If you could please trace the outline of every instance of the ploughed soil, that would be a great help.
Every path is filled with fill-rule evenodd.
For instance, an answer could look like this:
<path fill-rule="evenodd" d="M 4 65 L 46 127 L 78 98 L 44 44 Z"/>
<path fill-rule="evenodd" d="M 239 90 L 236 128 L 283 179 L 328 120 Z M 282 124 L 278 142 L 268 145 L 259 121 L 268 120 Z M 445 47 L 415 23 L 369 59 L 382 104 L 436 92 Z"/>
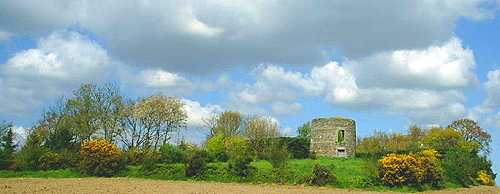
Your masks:
<path fill-rule="evenodd" d="M 155 180 L 131 178 L 50 178 L 0 178 L 0 193 L 92 193 L 158 193 L 181 194 L 239 194 L 248 193 L 255 194 L 259 193 L 280 194 L 288 193 L 293 194 L 317 194 L 337 193 L 360 194 L 364 193 L 371 194 L 384 193 L 382 192 L 342 189 L 319 187 L 278 185 L 263 185 L 249 184 L 227 183 L 203 182 L 175 181 Z M 480 186 L 464 189 L 448 189 L 444 190 L 423 192 L 424 193 L 467 194 L 471 193 L 490 194 L 500 194 L 500 188 L 496 187 Z"/>

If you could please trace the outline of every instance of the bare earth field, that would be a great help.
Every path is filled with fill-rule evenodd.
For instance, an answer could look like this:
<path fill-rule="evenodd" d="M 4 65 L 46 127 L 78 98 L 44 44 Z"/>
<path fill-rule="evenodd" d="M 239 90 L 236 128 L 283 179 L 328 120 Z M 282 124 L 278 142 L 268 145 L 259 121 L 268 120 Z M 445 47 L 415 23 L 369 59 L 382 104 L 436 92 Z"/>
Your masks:
<path fill-rule="evenodd" d="M 280 194 L 284 193 L 301 194 L 330 193 L 369 194 L 384 193 L 380 192 L 326 188 L 297 186 L 273 185 L 257 185 L 229 183 L 197 182 L 175 181 L 154 180 L 127 178 L 74 178 L 58 179 L 18 178 L 0 178 L 0 193 L 159 193 L 182 194 L 208 194 L 217 193 L 226 194 L 259 193 Z M 500 188 L 483 186 L 466 189 L 457 189 L 436 191 L 424 192 L 425 193 L 466 194 L 467 193 L 496 194 L 500 193 Z"/>

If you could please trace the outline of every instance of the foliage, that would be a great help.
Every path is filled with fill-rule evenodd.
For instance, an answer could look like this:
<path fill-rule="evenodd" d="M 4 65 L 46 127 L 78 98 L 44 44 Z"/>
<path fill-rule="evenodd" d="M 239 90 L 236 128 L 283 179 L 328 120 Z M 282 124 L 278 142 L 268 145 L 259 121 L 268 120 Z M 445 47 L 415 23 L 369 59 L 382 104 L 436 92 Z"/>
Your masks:
<path fill-rule="evenodd" d="M 193 177 L 201 175 L 202 171 L 206 168 L 208 158 L 208 154 L 206 152 L 202 151 L 196 151 L 189 160 L 186 165 L 186 170 L 185 172 L 187 177 Z"/>
<path fill-rule="evenodd" d="M 84 174 L 98 176 L 111 176 L 116 174 L 125 167 L 121 151 L 115 145 L 104 139 L 99 139 L 95 140 L 91 140 L 83 142 L 80 149 L 80 153 L 82 160 L 80 166 L 81 169 Z"/>
<path fill-rule="evenodd" d="M 262 159 L 266 156 L 266 150 L 269 150 L 268 146 L 269 147 L 273 140 L 275 138 L 279 136 L 278 129 L 278 124 L 270 118 L 262 117 L 257 117 L 250 120 L 247 125 L 245 131 L 245 136 L 249 142 L 250 149 L 256 154 L 257 158 Z"/>
<path fill-rule="evenodd" d="M 475 142 L 477 142 L 480 146 L 480 150 L 486 153 L 489 153 L 490 151 L 491 135 L 487 133 L 484 129 L 482 129 L 476 121 L 469 119 L 460 119 L 455 121 L 454 121 L 447 127 L 457 131 L 460 132 L 466 141 Z"/>
<path fill-rule="evenodd" d="M 331 173 L 329 169 L 324 166 L 317 164 L 316 164 L 313 169 L 311 177 L 310 176 L 309 184 L 319 186 L 323 186 L 330 183 L 335 182 L 336 178 L 334 174 Z"/>
<path fill-rule="evenodd" d="M 482 170 L 486 171 L 491 175 L 493 180 L 495 179 L 495 175 L 492 171 L 491 166 L 491 162 L 484 156 L 479 156 L 476 152 L 466 148 L 462 147 L 457 147 L 457 148 L 447 151 L 444 156 L 442 161 L 445 174 L 448 178 L 457 182 L 466 187 L 474 184 L 474 179 L 478 173 Z"/>
<path fill-rule="evenodd" d="M 180 129 L 186 126 L 187 119 L 187 115 L 184 109 L 184 104 L 177 98 L 158 95 L 154 95 L 141 100 L 134 106 L 133 113 L 136 118 L 146 127 L 146 133 L 144 143 L 146 147 L 152 146 L 154 149 L 158 149 L 159 146 L 167 143 L 170 138 L 170 134 L 172 131 Z"/>
<path fill-rule="evenodd" d="M 185 165 L 181 164 L 158 164 L 148 170 L 142 169 L 142 174 L 148 177 L 161 179 L 174 180 L 186 180 L 187 178 L 185 175 Z"/>
<path fill-rule="evenodd" d="M 417 175 L 418 171 L 417 166 L 417 160 L 414 156 L 410 155 L 400 154 L 389 154 L 380 160 L 379 159 L 380 170 L 379 175 L 382 181 L 390 185 L 403 185 L 417 182 Z"/>
<path fill-rule="evenodd" d="M 13 158 L 14 160 L 14 153 L 16 145 L 15 146 L 14 139 L 14 135 L 12 127 L 12 124 L 8 124 L 0 123 L 0 169 L 10 169 L 13 167 L 14 163 Z"/>
<path fill-rule="evenodd" d="M 486 171 L 484 170 L 480 170 L 478 173 L 476 180 L 481 184 L 483 185 L 494 186 L 495 184 L 494 180 L 490 174 Z"/>
<path fill-rule="evenodd" d="M 125 159 L 127 164 L 132 165 L 136 165 L 143 164 L 143 163 L 145 159 L 147 150 L 145 149 L 140 149 L 136 147 L 131 147 L 124 153 L 125 155 Z"/>
<path fill-rule="evenodd" d="M 309 140 L 311 135 L 310 132 L 311 134 L 311 127 L 310 122 L 306 122 L 308 123 L 305 123 L 297 129 L 298 133 L 298 137 L 303 138 Z"/>
<path fill-rule="evenodd" d="M 224 162 L 228 160 L 228 156 L 226 150 L 226 137 L 221 135 L 217 135 L 207 140 L 206 147 L 208 154 L 217 161 L 221 161 Z"/>
<path fill-rule="evenodd" d="M 29 133 L 25 145 L 21 149 L 15 156 L 16 169 L 23 170 L 38 170 L 40 166 L 39 159 L 44 153 L 48 151 L 43 145 L 46 135 L 47 131 L 42 128 L 33 128 Z"/>
<path fill-rule="evenodd" d="M 160 157 L 160 155 L 158 151 L 150 149 L 147 149 L 143 151 L 144 155 L 143 163 L 142 164 L 141 169 L 146 176 L 148 174 L 156 168 L 159 163 Z"/>
<path fill-rule="evenodd" d="M 100 137 L 108 140 L 113 141 L 120 132 L 120 122 L 123 117 L 123 99 L 117 87 L 110 85 L 104 85 L 100 86 L 92 84 L 83 84 L 79 89 L 73 92 L 74 98 L 66 99 L 64 114 L 67 123 L 74 131 L 77 134 L 79 142 L 86 140 L 90 140 L 93 137 Z"/>
<path fill-rule="evenodd" d="M 233 175 L 239 176 L 242 177 L 246 177 L 250 175 L 254 169 L 250 166 L 250 165 L 253 160 L 253 159 L 250 155 L 246 154 L 243 154 L 233 157 L 228 161 L 229 169 Z"/>
<path fill-rule="evenodd" d="M 457 147 L 462 141 L 463 143 L 463 139 L 460 133 L 452 129 L 446 128 L 432 128 L 423 138 L 422 143 L 423 143 L 425 147 L 434 149 L 438 151 L 440 152 L 438 153 L 444 153 Z"/>
<path fill-rule="evenodd" d="M 389 154 L 380 160 L 379 161 L 379 176 L 382 181 L 389 185 L 395 186 L 400 185 L 412 185 L 421 186 L 426 183 L 429 183 L 434 186 L 439 186 L 442 180 L 442 170 L 438 158 L 438 153 L 434 150 L 424 150 L 423 152 L 417 155 L 411 154 Z"/>
<path fill-rule="evenodd" d="M 439 156 L 438 152 L 432 149 L 426 149 L 428 150 L 423 150 L 417 157 L 418 165 L 421 175 L 421 177 L 419 177 L 419 182 L 424 183 L 429 183 L 434 187 L 440 187 L 443 180 L 443 170 L 441 166 L 441 164 L 439 160 L 440 154 Z"/>
<path fill-rule="evenodd" d="M 214 133 L 214 135 L 232 136 L 239 135 L 241 132 L 241 128 L 240 128 L 243 121 L 241 114 L 238 112 L 229 111 L 225 111 L 218 116 Z"/>
<path fill-rule="evenodd" d="M 307 158 L 310 157 L 310 139 L 299 137 L 280 137 L 280 141 L 287 146 L 287 150 L 290 154 L 292 158 L 299 159 Z"/>
<path fill-rule="evenodd" d="M 83 176 L 77 171 L 69 169 L 61 169 L 59 170 L 54 170 L 38 171 L 40 170 L 34 171 L 26 170 L 22 171 L 2 170 L 0 170 L 0 178 L 20 177 L 37 178 L 78 178 Z"/>
<path fill-rule="evenodd" d="M 165 144 L 161 146 L 159 152 L 159 162 L 164 163 L 170 164 L 171 163 L 182 163 L 186 161 L 187 159 L 187 153 L 180 149 L 176 146 L 171 144 Z"/>
<path fill-rule="evenodd" d="M 217 161 L 225 162 L 230 158 L 232 154 L 236 156 L 243 154 L 250 155 L 248 146 L 247 142 L 242 137 L 236 136 L 226 136 L 218 135 L 208 139 L 206 146 L 207 151 L 210 157 L 215 159 Z"/>
<path fill-rule="evenodd" d="M 361 156 L 366 156 L 376 158 L 378 158 L 387 154 L 392 153 L 407 154 L 411 152 L 415 152 L 419 151 L 420 147 L 419 145 L 421 136 L 413 133 L 420 130 L 417 126 L 411 126 L 409 134 L 401 134 L 399 133 L 389 134 L 382 132 L 377 132 L 372 136 L 366 137 L 358 141 L 358 145 L 356 147 L 356 155 Z"/>
<path fill-rule="evenodd" d="M 54 170 L 61 169 L 65 168 L 65 164 L 63 156 L 61 154 L 51 151 L 47 151 L 49 152 L 46 152 L 39 158 L 40 166 L 39 168 L 43 170 Z"/>
<path fill-rule="evenodd" d="M 272 139 L 271 145 L 266 148 L 266 160 L 268 160 L 274 168 L 282 168 L 287 165 L 286 164 L 287 161 L 289 157 L 289 154 L 285 145 L 281 142 L 276 139 Z"/>

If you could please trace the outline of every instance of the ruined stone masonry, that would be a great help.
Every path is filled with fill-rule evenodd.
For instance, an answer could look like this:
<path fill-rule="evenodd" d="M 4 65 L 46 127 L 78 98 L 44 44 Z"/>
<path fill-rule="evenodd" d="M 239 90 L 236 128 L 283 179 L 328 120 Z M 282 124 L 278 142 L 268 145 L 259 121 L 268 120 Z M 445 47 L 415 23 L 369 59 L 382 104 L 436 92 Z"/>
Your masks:
<path fill-rule="evenodd" d="M 340 157 L 347 157 L 355 155 L 356 135 L 356 128 L 355 121 L 351 119 L 347 119 L 338 117 L 333 117 L 331 118 L 316 118 L 311 121 L 311 145 L 310 149 L 311 153 L 315 153 L 319 156 Z"/>

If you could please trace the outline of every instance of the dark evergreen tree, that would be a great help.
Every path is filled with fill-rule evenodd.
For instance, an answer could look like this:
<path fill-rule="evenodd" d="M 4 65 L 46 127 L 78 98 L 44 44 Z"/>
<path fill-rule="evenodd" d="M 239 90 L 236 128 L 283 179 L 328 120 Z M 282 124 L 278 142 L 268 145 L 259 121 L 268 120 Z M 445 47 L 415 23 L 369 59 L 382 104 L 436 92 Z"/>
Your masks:
<path fill-rule="evenodd" d="M 12 165 L 13 161 L 15 148 L 16 146 L 14 142 L 14 135 L 12 127 L 12 124 L 1 124 L 0 127 L 1 136 L 0 137 L 0 169 L 6 169 L 10 167 Z"/>

